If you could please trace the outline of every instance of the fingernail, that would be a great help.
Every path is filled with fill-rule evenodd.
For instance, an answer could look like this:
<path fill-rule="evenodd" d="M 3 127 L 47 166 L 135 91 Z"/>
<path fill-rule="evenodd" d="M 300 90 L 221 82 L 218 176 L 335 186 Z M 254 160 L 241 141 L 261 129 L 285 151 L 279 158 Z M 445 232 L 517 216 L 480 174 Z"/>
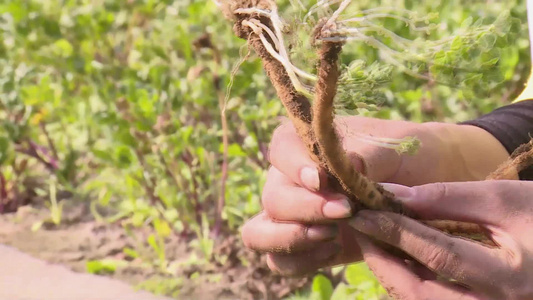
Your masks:
<path fill-rule="evenodd" d="M 336 237 L 338 233 L 338 229 L 337 226 L 333 225 L 329 226 L 325 225 L 316 225 L 308 228 L 307 232 L 307 236 L 310 240 L 315 241 L 323 241 L 332 240 Z"/>
<path fill-rule="evenodd" d="M 341 246 L 335 243 L 329 243 L 316 250 L 320 250 L 319 251 L 315 251 L 315 259 L 319 261 L 326 261 L 330 260 L 336 256 L 340 252 L 341 248 Z"/>
<path fill-rule="evenodd" d="M 326 218 L 335 219 L 343 219 L 352 216 L 352 209 L 349 202 L 348 198 L 343 195 L 340 199 L 327 201 L 323 207 L 323 213 Z"/>
<path fill-rule="evenodd" d="M 314 191 L 318 191 L 320 187 L 320 182 L 318 170 L 315 168 L 309 167 L 305 167 L 301 170 L 300 174 L 300 178 L 303 185 L 308 189 Z"/>
<path fill-rule="evenodd" d="M 413 199 L 415 194 L 415 190 L 412 188 L 405 186 L 396 184 L 386 183 L 381 183 L 382 187 L 387 191 L 393 193 L 398 200 L 407 201 Z"/>

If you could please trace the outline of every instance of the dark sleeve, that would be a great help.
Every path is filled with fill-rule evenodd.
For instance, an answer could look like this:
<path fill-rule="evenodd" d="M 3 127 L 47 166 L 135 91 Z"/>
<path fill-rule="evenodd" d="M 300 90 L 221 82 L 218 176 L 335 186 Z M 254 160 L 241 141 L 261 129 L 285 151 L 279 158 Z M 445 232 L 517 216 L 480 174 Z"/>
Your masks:
<path fill-rule="evenodd" d="M 533 100 L 526 100 L 507 105 L 497 109 L 492 112 L 474 120 L 460 123 L 461 124 L 477 126 L 489 132 L 497 139 L 498 139 L 510 154 L 521 145 L 530 141 L 533 136 Z M 532 166 L 520 173 L 520 180 L 533 180 L 533 167 Z"/>

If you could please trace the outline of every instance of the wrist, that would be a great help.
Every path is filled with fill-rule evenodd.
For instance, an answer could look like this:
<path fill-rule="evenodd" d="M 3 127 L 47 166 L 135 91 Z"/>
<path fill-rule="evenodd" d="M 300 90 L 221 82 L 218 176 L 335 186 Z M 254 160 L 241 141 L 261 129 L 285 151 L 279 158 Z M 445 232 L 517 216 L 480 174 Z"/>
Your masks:
<path fill-rule="evenodd" d="M 493 135 L 481 128 L 470 125 L 463 125 L 431 122 L 423 124 L 434 137 L 438 145 L 439 160 L 438 165 L 441 169 L 442 181 L 470 181 L 483 180 L 501 164 L 509 158 L 509 154 L 505 148 Z"/>

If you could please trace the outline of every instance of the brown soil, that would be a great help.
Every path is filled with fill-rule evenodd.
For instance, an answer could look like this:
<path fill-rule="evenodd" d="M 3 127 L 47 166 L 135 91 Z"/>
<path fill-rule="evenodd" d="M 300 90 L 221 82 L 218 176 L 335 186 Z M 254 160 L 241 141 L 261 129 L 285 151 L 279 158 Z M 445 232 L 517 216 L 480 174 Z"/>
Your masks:
<path fill-rule="evenodd" d="M 53 263 L 62 264 L 77 272 L 86 272 L 86 262 L 90 260 L 111 259 L 124 259 L 123 248 L 133 245 L 131 238 L 127 237 L 123 229 L 119 225 L 100 224 L 93 219 L 87 207 L 80 203 L 66 202 L 61 224 L 56 226 L 45 223 L 39 230 L 33 232 L 32 227 L 35 223 L 45 220 L 50 217 L 48 209 L 40 205 L 36 206 L 22 206 L 17 212 L 12 214 L 0 215 L 0 244 L 11 246 L 34 257 Z M 134 284 L 138 284 L 150 275 L 148 271 L 132 268 L 125 268 L 110 276 Z"/>
<path fill-rule="evenodd" d="M 234 234 L 223 237 L 215 248 L 216 261 L 207 263 L 200 258 L 194 263 L 187 263 L 195 251 L 189 247 L 190 239 L 177 236 L 167 239 L 165 243 L 167 259 L 172 264 L 182 263 L 173 274 L 158 273 L 156 265 L 146 263 L 156 261 L 157 256 L 147 246 L 136 241 L 145 241 L 150 233 L 148 228 L 134 230 L 134 235 L 127 235 L 121 224 L 108 224 L 95 221 L 86 204 L 67 199 L 65 203 L 62 222 L 59 226 L 47 225 L 36 231 L 31 229 L 35 223 L 46 219 L 50 216 L 47 208 L 41 205 L 27 206 L 21 207 L 16 213 L 0 215 L 0 243 L 15 248 L 36 258 L 52 263 L 65 266 L 72 271 L 86 273 L 86 262 L 91 260 L 112 259 L 127 262 L 113 273 L 104 275 L 134 286 L 146 287 L 150 290 L 158 290 L 179 299 L 279 299 L 308 284 L 310 277 L 296 278 L 283 278 L 271 273 L 266 264 L 265 257 L 245 250 L 238 236 Z M 144 260 L 127 258 L 123 251 L 126 246 L 136 250 Z M 32 276 L 49 276 L 46 274 L 33 274 L 37 272 L 46 272 L 44 268 L 32 271 Z"/>

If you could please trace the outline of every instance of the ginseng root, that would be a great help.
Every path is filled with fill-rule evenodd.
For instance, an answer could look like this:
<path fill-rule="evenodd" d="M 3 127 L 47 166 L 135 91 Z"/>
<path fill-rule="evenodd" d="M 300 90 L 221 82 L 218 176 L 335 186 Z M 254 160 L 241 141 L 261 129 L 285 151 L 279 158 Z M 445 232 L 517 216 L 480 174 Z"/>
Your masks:
<path fill-rule="evenodd" d="M 355 209 L 368 209 L 395 212 L 417 219 L 416 215 L 407 209 L 390 193 L 355 169 L 343 147 L 335 126 L 333 101 L 336 95 L 339 75 L 339 58 L 343 43 L 342 39 L 333 39 L 321 40 L 336 24 L 337 12 L 329 19 L 319 23 L 313 32 L 314 42 L 320 44 L 317 82 L 313 93 L 303 89 L 298 77 L 301 73 L 290 62 L 284 47 L 276 3 L 272 0 L 230 0 L 223 3 L 222 8 L 225 13 L 235 23 L 234 30 L 238 36 L 246 40 L 262 60 L 265 70 L 297 131 L 297 133 L 307 147 L 309 154 L 320 167 L 328 173 L 328 178 L 332 181 L 328 185 L 349 196 Z M 480 225 L 444 220 L 424 220 L 425 224 L 450 234 L 475 240 L 493 246 L 492 241 L 487 237 Z M 345 8 L 349 1 L 343 1 L 338 10 Z M 309 95 L 314 97 L 313 106 L 311 106 Z"/>

